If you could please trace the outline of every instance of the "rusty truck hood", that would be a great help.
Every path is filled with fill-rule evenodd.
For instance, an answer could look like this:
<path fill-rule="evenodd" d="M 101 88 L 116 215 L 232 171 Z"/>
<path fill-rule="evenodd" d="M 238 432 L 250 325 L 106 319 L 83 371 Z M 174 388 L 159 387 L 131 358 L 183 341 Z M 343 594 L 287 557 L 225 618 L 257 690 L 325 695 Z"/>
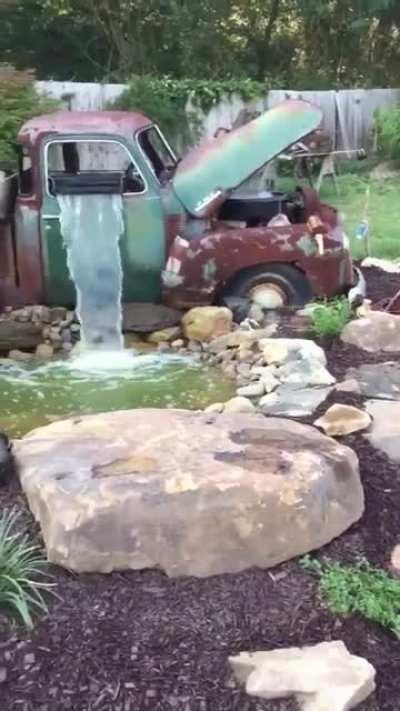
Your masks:
<path fill-rule="evenodd" d="M 218 138 L 209 140 L 188 153 L 179 164 L 173 180 L 174 191 L 182 204 L 191 215 L 197 217 L 210 217 L 216 210 L 231 191 L 290 146 L 299 141 L 318 127 L 322 119 L 322 113 L 319 108 L 307 102 L 296 100 L 288 100 L 269 110 L 247 124 Z"/>

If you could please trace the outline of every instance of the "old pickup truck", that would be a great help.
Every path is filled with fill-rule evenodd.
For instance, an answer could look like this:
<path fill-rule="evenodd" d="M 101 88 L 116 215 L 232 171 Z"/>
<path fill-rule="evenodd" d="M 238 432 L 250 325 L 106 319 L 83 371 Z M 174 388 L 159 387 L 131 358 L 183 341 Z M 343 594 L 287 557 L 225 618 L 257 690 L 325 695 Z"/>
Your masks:
<path fill-rule="evenodd" d="M 35 118 L 24 125 L 18 136 L 19 174 L 2 182 L 0 194 L 0 306 L 38 303 L 73 306 L 76 292 L 67 267 L 66 252 L 60 228 L 59 195 L 121 194 L 125 229 L 119 243 L 123 270 L 123 302 L 161 302 L 180 308 L 221 302 L 226 296 L 245 297 L 271 308 L 302 303 L 314 297 L 330 297 L 350 290 L 357 278 L 338 211 L 321 202 L 313 190 L 296 188 L 291 192 L 268 191 L 262 186 L 251 192 L 247 180 L 258 173 L 279 154 L 315 130 L 322 120 L 319 108 L 302 101 L 286 101 L 242 127 L 199 145 L 179 161 L 156 125 L 140 112 L 63 112 Z"/>

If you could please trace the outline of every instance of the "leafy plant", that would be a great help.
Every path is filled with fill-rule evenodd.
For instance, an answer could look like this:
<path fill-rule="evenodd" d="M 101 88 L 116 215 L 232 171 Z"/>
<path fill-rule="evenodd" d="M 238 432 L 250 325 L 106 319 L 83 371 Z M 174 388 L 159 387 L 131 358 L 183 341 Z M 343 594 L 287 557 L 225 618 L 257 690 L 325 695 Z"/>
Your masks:
<path fill-rule="evenodd" d="M 41 96 L 36 92 L 34 84 L 34 74 L 30 71 L 19 71 L 6 64 L 0 64 L 0 169 L 8 171 L 14 170 L 16 166 L 16 154 L 14 146 L 18 132 L 24 122 L 34 116 L 54 110 L 57 105 L 55 101 Z"/>
<path fill-rule="evenodd" d="M 381 157 L 388 159 L 400 159 L 400 106 L 397 107 L 384 109 L 378 109 L 375 114 L 375 124 L 377 135 L 377 147 Z"/>
<path fill-rule="evenodd" d="M 363 560 L 352 566 L 343 566 L 337 563 L 326 562 L 322 563 L 306 555 L 300 562 L 303 568 L 320 576 L 319 587 L 321 594 L 326 600 L 331 611 L 340 614 L 352 614 L 356 613 L 391 630 L 396 634 L 400 634 L 400 583 L 384 571 L 371 567 L 368 561 Z"/>
<path fill-rule="evenodd" d="M 340 335 L 345 325 L 351 318 L 351 307 L 346 297 L 333 299 L 315 307 L 312 312 L 311 316 L 312 324 L 312 332 L 318 337 L 334 337 Z"/>
<path fill-rule="evenodd" d="M 141 110 L 157 122 L 173 143 L 178 136 L 187 144 L 197 139 L 200 126 L 200 120 L 195 110 L 187 112 L 187 107 L 189 100 L 194 110 L 198 108 L 207 113 L 223 96 L 238 93 L 246 102 L 263 95 L 266 90 L 264 84 L 250 79 L 209 80 L 191 79 L 176 79 L 169 77 L 157 77 L 149 75 L 132 77 L 127 88 L 118 99 L 111 104 L 109 108 L 113 109 L 128 110 L 136 109 Z"/>
<path fill-rule="evenodd" d="M 37 612 L 47 612 L 47 606 L 41 592 L 54 587 L 52 583 L 40 581 L 40 576 L 46 575 L 45 570 L 46 562 L 40 553 L 40 549 L 36 546 L 30 545 L 28 538 L 19 532 L 15 532 L 16 524 L 20 514 L 14 510 L 5 509 L 0 516 L 0 606 L 10 610 L 22 619 L 23 623 L 29 628 L 33 628 L 33 615 Z"/>

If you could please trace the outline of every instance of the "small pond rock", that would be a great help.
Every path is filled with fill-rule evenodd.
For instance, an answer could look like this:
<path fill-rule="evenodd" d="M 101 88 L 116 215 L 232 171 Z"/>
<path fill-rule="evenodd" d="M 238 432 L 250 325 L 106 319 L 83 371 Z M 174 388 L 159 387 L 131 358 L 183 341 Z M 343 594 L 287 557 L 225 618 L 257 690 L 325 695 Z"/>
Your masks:
<path fill-rule="evenodd" d="M 181 334 L 181 330 L 179 326 L 174 326 L 176 327 L 171 327 L 151 333 L 147 338 L 148 342 L 152 343 L 171 342 L 178 339 Z"/>
<path fill-rule="evenodd" d="M 255 411 L 255 407 L 253 403 L 246 397 L 242 396 L 238 396 L 231 399 L 224 404 L 224 413 L 250 413 Z"/>
<path fill-rule="evenodd" d="M 39 359 L 43 360 L 47 360 L 52 358 L 54 354 L 54 348 L 50 345 L 44 344 L 44 343 L 39 345 L 36 349 L 35 356 Z"/>
<path fill-rule="evenodd" d="M 252 397 L 261 397 L 265 393 L 264 387 L 261 381 L 255 382 L 242 387 L 237 389 L 237 395 L 243 397 L 247 398 Z"/>
<path fill-rule="evenodd" d="M 29 362 L 33 360 L 34 358 L 34 354 L 29 352 L 26 352 L 16 349 L 9 351 L 9 359 L 12 360 L 19 362 Z"/>
<path fill-rule="evenodd" d="M 209 342 L 219 336 L 227 334 L 232 330 L 233 322 L 232 312 L 227 307 L 207 306 L 202 307 L 196 307 L 191 309 L 183 316 L 182 325 L 184 336 L 189 340 L 193 340 L 201 342 Z"/>
<path fill-rule="evenodd" d="M 259 403 L 263 413 L 269 415 L 291 417 L 305 417 L 313 414 L 316 409 L 324 402 L 332 390 L 332 387 L 310 388 L 303 388 L 290 385 L 282 385 L 273 392 L 264 396 Z"/>
<path fill-rule="evenodd" d="M 357 431 L 363 430 L 368 428 L 371 422 L 371 418 L 368 413 L 355 407 L 343 404 L 334 404 L 326 411 L 324 415 L 315 421 L 314 425 L 320 428 L 329 436 L 342 436 L 350 434 Z"/>

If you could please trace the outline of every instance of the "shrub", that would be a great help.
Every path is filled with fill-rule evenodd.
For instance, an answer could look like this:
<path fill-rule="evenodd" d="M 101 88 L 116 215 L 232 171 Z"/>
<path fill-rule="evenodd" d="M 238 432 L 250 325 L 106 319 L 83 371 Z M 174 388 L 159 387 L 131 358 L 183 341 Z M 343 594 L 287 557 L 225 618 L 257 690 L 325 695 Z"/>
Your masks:
<path fill-rule="evenodd" d="M 345 325 L 351 318 L 351 307 L 347 298 L 343 297 L 327 301 L 322 304 L 317 306 L 313 309 L 311 317 L 312 321 L 312 331 L 315 336 L 320 337 L 334 337 L 340 335 Z"/>
<path fill-rule="evenodd" d="M 400 106 L 394 108 L 378 109 L 375 114 L 375 124 L 377 136 L 377 148 L 381 157 L 388 159 L 400 159 Z"/>
<path fill-rule="evenodd" d="M 34 82 L 34 74 L 29 71 L 19 71 L 7 64 L 0 64 L 0 169 L 8 171 L 14 170 L 16 166 L 16 154 L 14 146 L 17 134 L 24 122 L 34 116 L 54 110 L 59 105 L 55 101 L 39 95 L 35 89 Z"/>
<path fill-rule="evenodd" d="M 185 145 L 195 142 L 199 136 L 201 121 L 196 111 L 197 107 L 206 113 L 225 96 L 238 93 L 246 102 L 261 96 L 266 92 L 265 84 L 247 78 L 243 79 L 215 80 L 187 79 L 174 79 L 170 77 L 156 77 L 149 75 L 131 77 L 127 88 L 118 99 L 110 104 L 109 108 L 123 110 L 140 109 L 153 120 L 157 122 L 172 142 L 176 144 L 178 138 Z M 194 109 L 188 113 L 186 109 L 189 99 Z"/>
<path fill-rule="evenodd" d="M 319 587 L 321 593 L 331 611 L 340 614 L 352 614 L 357 613 L 372 621 L 376 622 L 397 634 L 400 634 L 400 583 L 382 570 L 371 567 L 368 561 L 362 561 L 352 566 L 343 566 L 337 563 L 321 563 L 307 556 L 301 560 L 302 567 L 320 576 Z"/>
<path fill-rule="evenodd" d="M 31 629 L 33 625 L 33 615 L 37 612 L 47 612 L 47 606 L 41 592 L 53 587 L 52 583 L 40 581 L 41 576 L 45 575 L 46 560 L 41 556 L 39 547 L 30 545 L 28 538 L 19 532 L 15 532 L 16 524 L 20 514 L 14 510 L 5 509 L 0 516 L 0 606 L 20 617 L 25 625 Z"/>

